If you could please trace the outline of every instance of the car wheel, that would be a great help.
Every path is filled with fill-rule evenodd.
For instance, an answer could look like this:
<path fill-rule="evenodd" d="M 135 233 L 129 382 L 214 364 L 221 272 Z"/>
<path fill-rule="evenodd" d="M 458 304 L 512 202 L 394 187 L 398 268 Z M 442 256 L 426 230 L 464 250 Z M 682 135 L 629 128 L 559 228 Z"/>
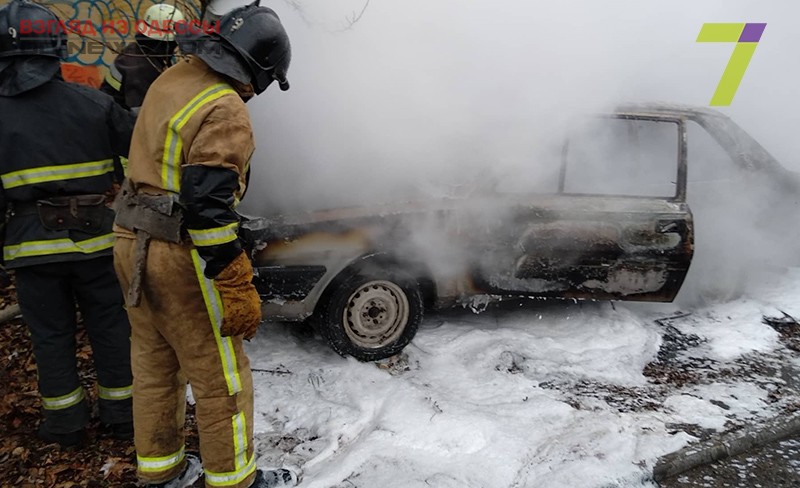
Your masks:
<path fill-rule="evenodd" d="M 423 303 L 419 287 L 415 279 L 400 271 L 377 271 L 372 273 L 356 272 L 334 286 L 328 298 L 321 303 L 315 315 L 316 327 L 321 335 L 336 352 L 343 355 L 349 355 L 363 361 L 379 360 L 398 354 L 413 338 L 423 317 Z"/>

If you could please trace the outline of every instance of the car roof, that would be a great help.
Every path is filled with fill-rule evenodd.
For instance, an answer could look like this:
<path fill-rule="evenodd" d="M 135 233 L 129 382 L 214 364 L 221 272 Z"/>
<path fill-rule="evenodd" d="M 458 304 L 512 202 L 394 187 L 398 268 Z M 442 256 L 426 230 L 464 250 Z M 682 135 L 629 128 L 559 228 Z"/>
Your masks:
<path fill-rule="evenodd" d="M 630 114 L 643 115 L 666 116 L 684 117 L 692 119 L 715 117 L 720 118 L 728 118 L 727 116 L 716 110 L 707 107 L 703 107 L 684 104 L 653 102 L 646 102 L 644 103 L 625 103 L 618 106 L 613 112 L 617 114 Z"/>

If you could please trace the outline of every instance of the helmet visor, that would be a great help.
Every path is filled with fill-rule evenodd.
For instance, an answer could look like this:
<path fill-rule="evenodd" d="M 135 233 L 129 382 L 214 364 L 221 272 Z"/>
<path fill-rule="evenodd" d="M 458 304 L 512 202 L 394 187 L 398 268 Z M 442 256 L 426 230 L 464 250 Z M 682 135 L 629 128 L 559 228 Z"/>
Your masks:
<path fill-rule="evenodd" d="M 291 88 L 286 75 L 288 69 L 289 61 L 291 56 L 289 51 L 273 66 L 264 68 L 258 74 L 255 81 L 254 86 L 256 93 L 263 93 L 273 81 L 277 81 L 281 90 L 283 91 L 287 91 Z"/>

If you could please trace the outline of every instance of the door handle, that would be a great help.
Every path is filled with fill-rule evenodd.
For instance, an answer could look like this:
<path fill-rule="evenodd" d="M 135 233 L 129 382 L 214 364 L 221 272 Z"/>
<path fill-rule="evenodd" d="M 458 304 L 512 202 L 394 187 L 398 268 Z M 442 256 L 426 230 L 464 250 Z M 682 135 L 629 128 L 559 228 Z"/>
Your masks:
<path fill-rule="evenodd" d="M 656 225 L 656 229 L 658 233 L 680 233 L 685 227 L 684 221 L 680 220 L 659 220 Z"/>

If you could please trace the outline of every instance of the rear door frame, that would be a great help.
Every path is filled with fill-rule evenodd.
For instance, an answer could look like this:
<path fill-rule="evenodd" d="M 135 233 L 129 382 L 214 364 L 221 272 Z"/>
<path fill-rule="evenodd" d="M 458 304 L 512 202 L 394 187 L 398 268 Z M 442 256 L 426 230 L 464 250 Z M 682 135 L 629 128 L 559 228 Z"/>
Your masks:
<path fill-rule="evenodd" d="M 648 115 L 631 113 L 616 113 L 618 114 L 601 115 L 597 117 L 627 120 L 641 120 L 655 122 L 676 123 L 678 132 L 678 154 L 675 195 L 671 197 L 660 197 L 629 195 L 613 195 L 633 198 L 650 198 L 665 199 L 672 202 L 685 203 L 686 199 L 688 180 L 688 148 L 686 119 L 681 117 Z M 569 149 L 569 136 L 565 141 L 561 156 L 561 168 L 559 176 L 558 195 L 605 196 L 612 196 L 612 195 L 579 193 L 571 193 L 565 192 L 566 177 Z"/>

